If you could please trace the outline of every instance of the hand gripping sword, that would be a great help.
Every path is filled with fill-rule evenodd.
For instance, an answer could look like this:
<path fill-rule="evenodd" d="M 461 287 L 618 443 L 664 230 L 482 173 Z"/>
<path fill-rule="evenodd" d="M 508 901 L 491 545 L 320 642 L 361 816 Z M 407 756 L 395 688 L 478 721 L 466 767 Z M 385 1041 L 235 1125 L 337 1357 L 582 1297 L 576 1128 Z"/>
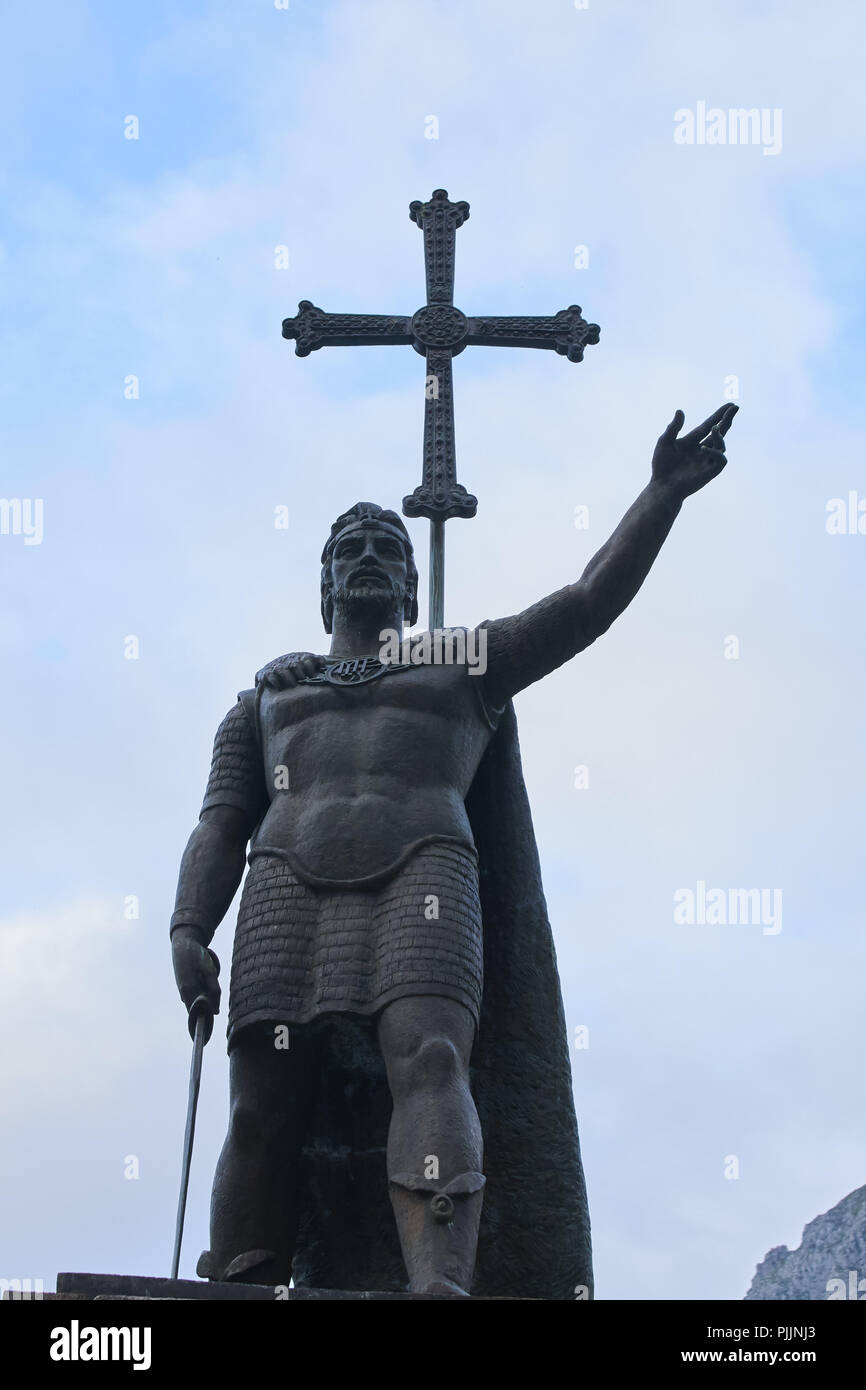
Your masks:
<path fill-rule="evenodd" d="M 178 1203 L 171 1275 L 171 1279 L 177 1279 L 178 1273 L 195 1128 L 196 1113 L 200 1084 L 203 1050 L 212 1033 L 214 1015 L 208 998 L 204 995 L 197 995 L 190 1007 L 188 1013 L 188 1026 L 193 1042 L 185 1136 L 184 1141 L 181 1183 Z M 213 951 L 209 951 L 218 971 L 219 963 Z"/>

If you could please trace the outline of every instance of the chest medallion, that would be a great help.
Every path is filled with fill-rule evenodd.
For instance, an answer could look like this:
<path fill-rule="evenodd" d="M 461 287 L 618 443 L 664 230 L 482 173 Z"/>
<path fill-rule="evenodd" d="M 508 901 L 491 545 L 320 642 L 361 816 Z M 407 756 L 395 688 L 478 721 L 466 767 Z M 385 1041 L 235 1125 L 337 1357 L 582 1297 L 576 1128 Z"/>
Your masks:
<path fill-rule="evenodd" d="M 411 669 L 407 663 L 384 663 L 378 657 L 365 656 L 352 659 L 346 659 L 335 662 L 329 662 L 323 669 L 312 676 L 302 677 L 298 680 L 297 684 L 329 684 L 343 687 L 364 684 L 388 674 Z"/>

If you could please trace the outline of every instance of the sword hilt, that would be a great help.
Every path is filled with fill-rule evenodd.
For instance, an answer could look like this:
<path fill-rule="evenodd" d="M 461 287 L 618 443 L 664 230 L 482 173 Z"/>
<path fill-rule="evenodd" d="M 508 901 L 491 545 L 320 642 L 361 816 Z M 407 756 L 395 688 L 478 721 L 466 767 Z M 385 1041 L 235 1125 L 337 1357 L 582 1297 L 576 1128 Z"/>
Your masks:
<path fill-rule="evenodd" d="M 205 1044 L 209 1041 L 213 1031 L 214 1011 L 209 999 L 205 994 L 199 994 L 192 1002 L 188 1011 L 188 1028 L 191 1039 L 195 1041 L 197 1026 L 200 1017 L 204 1020 L 205 1030 L 204 1040 Z M 218 975 L 220 967 L 220 962 L 214 951 L 208 948 L 208 953 Z"/>
<path fill-rule="evenodd" d="M 199 1017 L 203 1017 L 205 1024 L 205 1044 L 209 1041 L 213 1028 L 214 1015 L 209 1001 L 205 995 L 198 995 L 190 1007 L 188 1015 L 188 1027 L 190 1036 L 194 1041 Z"/>

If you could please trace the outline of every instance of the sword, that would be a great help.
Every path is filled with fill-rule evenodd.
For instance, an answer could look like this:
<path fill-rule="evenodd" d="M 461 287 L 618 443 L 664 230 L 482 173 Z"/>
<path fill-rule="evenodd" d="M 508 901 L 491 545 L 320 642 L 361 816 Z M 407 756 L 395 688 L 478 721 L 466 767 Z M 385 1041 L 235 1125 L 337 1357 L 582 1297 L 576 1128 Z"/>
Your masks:
<path fill-rule="evenodd" d="M 176 1222 L 171 1278 L 176 1280 L 178 1273 L 195 1128 L 196 1113 L 200 1084 L 203 1050 L 213 1031 L 213 1011 L 206 995 L 200 995 L 195 998 L 188 1011 L 188 1025 L 193 1044 L 181 1181 Z M 208 952 L 212 956 L 216 959 L 213 952 Z"/>

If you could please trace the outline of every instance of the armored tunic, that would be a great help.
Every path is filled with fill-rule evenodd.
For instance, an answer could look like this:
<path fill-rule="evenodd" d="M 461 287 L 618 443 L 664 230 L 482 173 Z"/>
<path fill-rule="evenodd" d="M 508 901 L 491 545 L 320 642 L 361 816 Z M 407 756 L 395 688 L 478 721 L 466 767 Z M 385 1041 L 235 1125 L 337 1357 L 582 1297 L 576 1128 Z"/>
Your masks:
<path fill-rule="evenodd" d="M 262 1021 L 302 1024 L 330 1011 L 371 1015 L 401 995 L 434 994 L 456 999 L 478 1020 L 483 984 L 483 939 L 476 850 L 462 801 L 497 721 L 485 700 L 478 676 L 463 664 L 399 666 L 377 672 L 376 690 L 338 682 L 307 680 L 280 690 L 259 679 L 255 692 L 244 692 L 219 728 L 203 810 L 220 804 L 234 806 L 255 825 L 235 935 L 229 1000 L 228 1043 L 243 1026 Z M 449 787 L 447 797 L 426 796 L 421 825 L 413 820 L 408 789 L 391 825 L 365 832 L 366 815 L 357 816 L 354 826 L 331 827 L 327 802 L 317 818 L 317 789 L 304 785 L 311 772 L 304 761 L 311 720 L 363 718 L 363 708 L 387 711 L 385 727 L 429 706 L 442 714 L 430 752 L 441 783 L 440 765 L 461 767 L 466 786 Z M 368 745 L 376 741 L 369 720 L 359 728 Z M 364 760 L 376 760 L 376 747 L 365 747 Z M 353 802 L 343 787 L 340 806 Z M 293 777 L 302 783 L 292 799 Z"/>
<path fill-rule="evenodd" d="M 229 1006 L 229 1038 L 240 1026 L 260 1020 L 305 1023 L 325 1012 L 375 1013 L 394 999 L 407 995 L 436 994 L 462 1002 L 478 1021 L 482 993 L 483 945 L 476 850 L 456 843 L 431 842 L 417 850 L 390 879 L 377 889 L 324 890 L 305 883 L 282 858 L 265 853 L 252 857 L 240 905 L 234 945 Z"/>
<path fill-rule="evenodd" d="M 255 691 L 243 692 L 219 728 L 202 812 L 221 803 L 241 810 L 254 830 L 235 936 L 229 999 L 228 1044 L 242 1027 L 260 1021 L 302 1024 L 330 1011 L 371 1015 L 401 995 L 437 994 L 463 1002 L 478 1023 L 483 983 L 483 938 L 476 849 L 464 802 L 505 703 L 517 691 L 556 667 L 580 648 L 580 601 L 576 586 L 568 586 L 518 615 L 486 624 L 486 673 L 480 674 L 463 662 L 396 666 L 347 686 L 324 675 L 281 689 L 279 681 L 262 679 L 301 654 L 279 659 L 259 673 Z M 355 796 L 352 775 L 373 767 L 381 769 L 388 795 L 366 793 L 363 780 Z M 411 745 L 409 771 L 400 768 L 400 733 Z M 431 771 L 430 784 L 412 785 L 419 766 Z M 175 922 L 196 920 L 193 907 L 175 913 Z M 362 718 L 364 710 L 385 716 L 374 726 Z M 430 748 L 417 751 L 417 729 L 422 729 Z M 338 786 L 340 795 L 328 801 L 327 786 Z M 346 744 L 347 731 L 355 728 L 356 745 Z"/>

